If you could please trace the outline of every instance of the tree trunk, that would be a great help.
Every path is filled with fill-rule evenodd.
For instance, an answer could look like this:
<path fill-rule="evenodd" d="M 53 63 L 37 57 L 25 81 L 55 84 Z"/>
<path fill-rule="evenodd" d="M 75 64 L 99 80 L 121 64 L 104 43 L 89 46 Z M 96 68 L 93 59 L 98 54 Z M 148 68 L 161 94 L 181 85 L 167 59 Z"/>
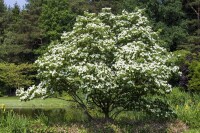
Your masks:
<path fill-rule="evenodd" d="M 110 111 L 104 111 L 104 115 L 106 120 L 109 120 L 110 119 L 109 112 Z"/>
<path fill-rule="evenodd" d="M 93 120 L 93 118 L 90 114 L 87 109 L 84 109 L 84 113 L 87 117 L 89 121 Z"/>
<path fill-rule="evenodd" d="M 87 117 L 90 122 L 93 118 L 88 111 L 87 107 L 84 103 L 82 99 L 76 94 L 76 93 L 75 91 L 74 93 L 71 94 L 73 95 L 71 95 L 75 102 L 77 102 L 84 111 L 84 113 Z"/>

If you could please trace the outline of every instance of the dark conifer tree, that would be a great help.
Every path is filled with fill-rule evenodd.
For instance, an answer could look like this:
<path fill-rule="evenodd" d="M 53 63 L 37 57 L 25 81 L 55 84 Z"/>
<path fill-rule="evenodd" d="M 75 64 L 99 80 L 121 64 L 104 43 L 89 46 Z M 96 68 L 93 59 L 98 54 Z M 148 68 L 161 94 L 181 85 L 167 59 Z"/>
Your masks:
<path fill-rule="evenodd" d="M 5 21 L 6 7 L 4 3 L 4 0 L 0 0 L 0 46 L 2 44 L 4 37 L 4 30 L 6 25 Z"/>
<path fill-rule="evenodd" d="M 20 9 L 20 8 L 16 3 L 13 8 L 9 8 L 7 12 L 6 18 L 8 22 L 7 25 L 8 25 L 6 29 L 4 30 L 5 32 L 5 38 L 1 47 L 0 51 L 2 59 L 3 60 L 7 62 L 19 63 L 28 62 L 34 62 L 36 55 L 34 54 L 34 50 L 38 48 L 39 46 L 43 44 L 43 35 L 42 31 L 39 27 L 39 18 L 41 10 L 41 7 L 42 3 L 37 1 L 30 0 L 25 9 Z"/>
<path fill-rule="evenodd" d="M 187 31 L 186 22 L 185 24 L 186 17 L 183 10 L 182 9 L 182 4 L 181 0 L 144 0 L 139 4 L 146 9 L 147 14 L 148 14 L 150 19 L 153 23 L 155 31 L 156 30 L 160 30 L 161 37 L 166 43 L 167 41 L 166 47 L 169 48 L 170 51 L 174 51 L 178 49 L 182 49 L 182 45 L 184 45 L 185 39 L 187 35 Z M 143 5 L 141 5 L 142 2 Z"/>
<path fill-rule="evenodd" d="M 189 35 L 187 39 L 188 41 L 188 47 L 189 45 L 191 50 L 200 51 L 200 1 L 198 0 L 184 0 L 183 3 L 185 12 L 186 12 L 188 20 L 187 22 Z"/>

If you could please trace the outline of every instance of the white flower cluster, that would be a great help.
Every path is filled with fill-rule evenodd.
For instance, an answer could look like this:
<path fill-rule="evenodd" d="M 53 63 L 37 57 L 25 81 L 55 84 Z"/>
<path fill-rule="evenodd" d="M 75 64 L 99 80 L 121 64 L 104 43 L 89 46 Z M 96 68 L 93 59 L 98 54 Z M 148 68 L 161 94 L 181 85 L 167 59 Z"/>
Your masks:
<path fill-rule="evenodd" d="M 74 87 L 71 86 L 76 86 L 76 89 L 81 89 L 87 95 L 98 93 L 102 94 L 108 98 L 114 93 L 118 94 L 118 91 L 128 87 L 125 91 L 121 91 L 121 93 L 130 93 L 135 94 L 134 91 L 141 92 L 145 91 L 147 93 L 156 92 L 157 94 L 171 92 L 171 85 L 167 83 L 173 72 L 174 73 L 178 73 L 178 67 L 173 65 L 175 64 L 169 60 L 173 57 L 173 54 L 167 52 L 166 49 L 162 48 L 157 33 L 152 30 L 146 17 L 142 15 L 143 10 L 139 10 L 133 13 L 129 13 L 124 10 L 121 15 L 116 15 L 112 14 L 109 8 L 105 8 L 100 14 L 87 13 L 86 11 L 85 16 L 77 16 L 77 21 L 74 26 L 73 31 L 65 33 L 61 37 L 63 41 L 59 44 L 53 44 L 49 46 L 49 51 L 36 61 L 38 68 L 38 75 L 41 79 L 41 84 L 31 87 L 26 91 L 22 90 L 18 90 L 17 93 L 23 99 L 31 99 L 36 96 L 40 95 L 45 96 L 52 88 L 55 92 L 59 88 L 66 88 L 62 90 L 69 91 Z M 60 87 L 57 85 L 63 85 Z"/>
<path fill-rule="evenodd" d="M 25 91 L 24 88 L 19 88 L 21 89 L 16 90 L 16 95 L 19 96 L 20 96 L 20 100 L 30 100 L 37 97 L 41 97 L 43 98 L 47 97 L 47 88 L 45 87 L 46 85 L 46 83 L 42 82 L 37 86 L 33 85 L 34 86 L 29 87 L 29 89 Z"/>

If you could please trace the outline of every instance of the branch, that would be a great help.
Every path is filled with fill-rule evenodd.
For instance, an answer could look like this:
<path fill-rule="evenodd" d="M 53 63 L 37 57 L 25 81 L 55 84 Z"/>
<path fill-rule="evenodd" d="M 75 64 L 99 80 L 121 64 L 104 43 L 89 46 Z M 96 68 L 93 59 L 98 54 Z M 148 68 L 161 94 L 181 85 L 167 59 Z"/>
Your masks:
<path fill-rule="evenodd" d="M 115 119 L 122 111 L 125 111 L 124 107 L 123 109 L 118 111 L 113 114 L 112 114 L 111 118 Z"/>
<path fill-rule="evenodd" d="M 121 107 L 124 108 L 118 111 L 111 115 L 113 116 L 110 117 L 115 117 L 112 119 L 115 119 L 121 112 L 126 110 L 126 108 L 129 104 L 131 102 L 128 102 L 125 106 Z"/>
<path fill-rule="evenodd" d="M 77 102 L 82 108 L 84 107 L 85 108 L 86 107 L 83 102 L 78 96 L 76 93 L 71 93 L 72 97 L 76 103 Z"/>
<path fill-rule="evenodd" d="M 98 107 L 101 108 L 101 106 L 92 98 L 93 103 Z"/>
<path fill-rule="evenodd" d="M 75 93 L 77 92 L 75 92 L 71 94 L 73 99 L 76 101 L 74 102 L 77 102 L 81 107 L 84 111 L 84 112 L 87 116 L 89 121 L 93 119 L 93 118 L 88 111 L 87 107 L 84 103 L 82 99 L 81 101 L 81 98 Z"/>
<path fill-rule="evenodd" d="M 196 9 L 190 4 L 189 0 L 187 0 L 188 4 L 197 15 L 198 15 L 200 14 L 196 11 L 198 10 L 194 10 Z"/>

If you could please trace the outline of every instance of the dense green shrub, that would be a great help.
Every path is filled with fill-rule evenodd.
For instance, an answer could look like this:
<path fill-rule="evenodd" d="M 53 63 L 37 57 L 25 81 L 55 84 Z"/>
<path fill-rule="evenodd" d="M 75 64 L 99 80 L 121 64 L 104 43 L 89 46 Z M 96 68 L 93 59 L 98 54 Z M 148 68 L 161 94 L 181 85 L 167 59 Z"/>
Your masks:
<path fill-rule="evenodd" d="M 173 52 L 175 56 L 177 56 L 176 60 L 177 59 L 175 62 L 178 64 L 176 65 L 180 66 L 184 61 L 185 63 L 185 60 L 187 56 L 188 55 L 192 52 L 185 50 L 178 50 Z"/>
<path fill-rule="evenodd" d="M 190 79 L 188 83 L 188 87 L 190 90 L 200 92 L 200 61 L 197 61 L 195 60 L 190 63 L 188 63 L 189 65 L 189 71 L 190 71 L 189 75 L 188 75 Z"/>
<path fill-rule="evenodd" d="M 182 56 L 185 58 L 181 58 L 179 62 L 180 62 L 180 69 L 182 72 L 181 78 L 180 80 L 180 84 L 186 91 L 199 92 L 200 90 L 200 57 L 199 53 L 186 53 L 185 51 L 185 55 L 187 56 Z"/>
<path fill-rule="evenodd" d="M 177 79 L 177 77 L 173 77 L 172 80 L 174 82 L 179 82 L 179 85 L 184 88 L 185 91 L 199 92 L 200 90 L 200 56 L 198 52 L 194 53 L 184 50 L 178 50 L 180 51 L 175 51 L 174 54 L 179 58 L 176 61 L 177 65 L 180 67 L 180 71 L 182 72 L 180 79 Z"/>

